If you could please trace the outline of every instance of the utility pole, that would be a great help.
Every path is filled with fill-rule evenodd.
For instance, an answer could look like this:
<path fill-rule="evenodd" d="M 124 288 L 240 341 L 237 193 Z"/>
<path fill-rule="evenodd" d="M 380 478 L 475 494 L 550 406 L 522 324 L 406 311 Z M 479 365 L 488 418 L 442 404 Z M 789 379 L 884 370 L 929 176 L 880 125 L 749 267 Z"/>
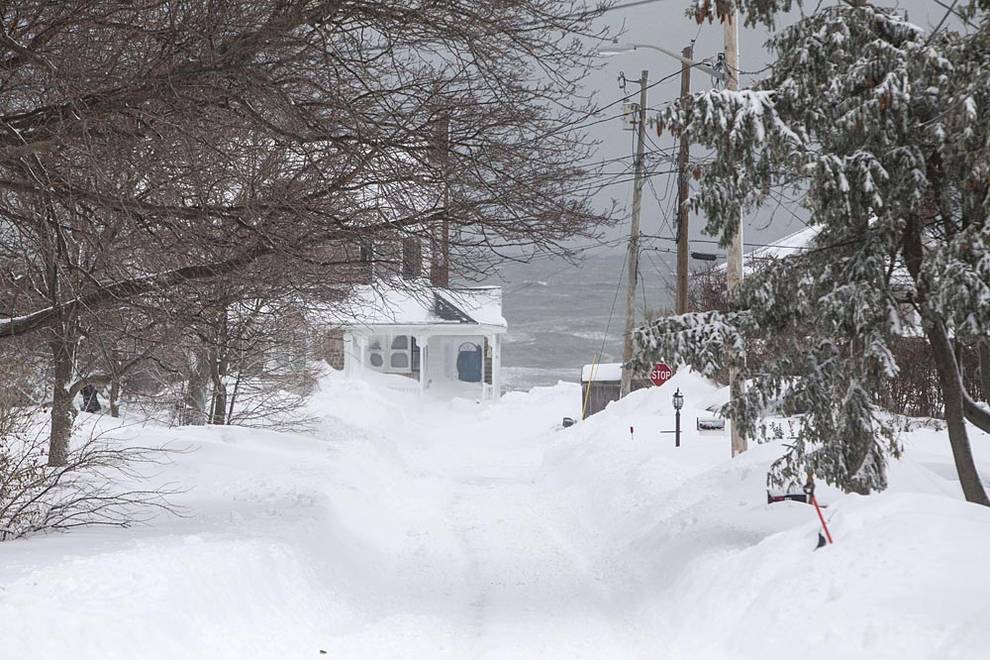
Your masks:
<path fill-rule="evenodd" d="M 738 90 L 739 76 L 738 23 L 738 11 L 734 3 L 731 11 L 723 20 L 725 59 L 727 71 L 726 89 L 733 91 Z M 727 260 L 727 285 L 730 296 L 741 285 L 743 277 L 743 233 L 742 216 L 728 251 Z M 747 439 L 741 435 L 734 416 L 730 420 L 731 454 L 735 456 L 747 450 Z M 745 382 L 739 379 L 738 369 L 730 367 L 729 373 L 730 385 L 730 397 L 733 402 L 739 401 L 745 394 Z"/>
<path fill-rule="evenodd" d="M 688 197 L 688 181 L 689 143 L 687 133 L 683 131 L 680 137 L 678 160 L 679 183 L 678 192 L 677 247 L 677 280 L 676 303 L 675 308 L 678 315 L 688 312 L 688 258 L 689 218 L 687 201 Z M 692 60 L 693 54 L 693 45 L 683 49 L 681 76 L 681 101 L 686 104 L 690 95 L 690 82 L 691 66 L 685 62 Z"/>
<path fill-rule="evenodd" d="M 647 93 L 648 71 L 642 70 L 640 82 L 640 100 L 638 112 L 637 139 L 631 225 L 627 256 L 628 269 L 626 299 L 626 313 L 620 395 L 624 397 L 631 392 L 632 371 L 630 364 L 633 353 L 633 332 L 635 325 L 635 296 L 637 281 L 639 249 L 641 201 L 644 176 L 644 149 L 647 103 Z"/>

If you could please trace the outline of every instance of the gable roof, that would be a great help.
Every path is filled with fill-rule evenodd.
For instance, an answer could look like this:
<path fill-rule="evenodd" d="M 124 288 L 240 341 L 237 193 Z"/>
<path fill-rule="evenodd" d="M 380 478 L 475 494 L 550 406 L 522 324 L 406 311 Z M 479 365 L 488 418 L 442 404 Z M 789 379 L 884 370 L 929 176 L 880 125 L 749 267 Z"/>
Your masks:
<path fill-rule="evenodd" d="M 434 291 L 434 306 L 433 311 L 436 316 L 445 321 L 452 321 L 460 323 L 466 323 L 477 324 L 477 322 L 467 314 L 452 303 L 444 298 L 439 292 Z"/>
<path fill-rule="evenodd" d="M 501 309 L 502 296 L 501 287 L 491 287 L 438 288 L 425 281 L 408 283 L 400 289 L 382 283 L 357 287 L 345 303 L 348 309 L 347 318 L 342 320 L 342 325 L 351 327 L 366 326 L 481 325 L 497 328 L 508 328 Z"/>
<path fill-rule="evenodd" d="M 744 272 L 752 272 L 753 268 L 758 268 L 761 261 L 799 254 L 812 248 L 812 244 L 821 229 L 817 226 L 810 226 L 785 236 L 769 244 L 755 248 L 743 254 L 743 260 Z M 715 271 L 724 271 L 727 267 L 727 262 L 723 260 L 711 268 Z"/>

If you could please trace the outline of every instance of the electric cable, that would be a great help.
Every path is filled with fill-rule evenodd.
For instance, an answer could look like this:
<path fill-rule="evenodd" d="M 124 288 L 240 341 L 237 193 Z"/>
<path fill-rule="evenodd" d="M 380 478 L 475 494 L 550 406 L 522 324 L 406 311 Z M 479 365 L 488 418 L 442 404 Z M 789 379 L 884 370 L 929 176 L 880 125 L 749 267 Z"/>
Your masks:
<path fill-rule="evenodd" d="M 947 20 L 950 14 L 954 13 L 955 8 L 958 3 L 958 0 L 953 0 L 952 5 L 947 10 L 938 24 L 929 36 L 925 43 L 925 49 L 929 46 L 935 37 L 942 28 Z"/>
<path fill-rule="evenodd" d="M 597 357 L 593 363 L 590 375 L 588 390 L 582 402 L 582 419 L 584 418 L 591 391 L 591 387 L 590 382 L 594 380 L 598 365 L 601 361 L 604 354 L 604 350 L 618 297 L 620 291 L 624 273 L 628 259 L 628 250 L 625 250 L 623 262 L 619 272 L 619 276 L 602 340 Z"/>

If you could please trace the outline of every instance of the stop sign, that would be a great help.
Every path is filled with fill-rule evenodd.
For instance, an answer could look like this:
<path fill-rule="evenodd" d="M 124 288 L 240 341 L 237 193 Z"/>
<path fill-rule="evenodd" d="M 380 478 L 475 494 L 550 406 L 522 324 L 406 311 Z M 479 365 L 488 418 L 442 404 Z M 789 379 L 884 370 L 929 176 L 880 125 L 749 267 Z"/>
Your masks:
<path fill-rule="evenodd" d="M 672 370 L 670 366 L 665 363 L 656 363 L 650 373 L 650 378 L 655 386 L 661 386 L 672 377 Z"/>

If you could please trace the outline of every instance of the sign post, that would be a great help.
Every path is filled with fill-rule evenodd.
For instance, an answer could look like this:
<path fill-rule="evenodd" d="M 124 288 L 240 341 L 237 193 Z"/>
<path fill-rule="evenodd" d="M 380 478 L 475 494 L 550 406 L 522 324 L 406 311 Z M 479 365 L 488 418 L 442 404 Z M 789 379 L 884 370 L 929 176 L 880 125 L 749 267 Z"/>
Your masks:
<path fill-rule="evenodd" d="M 656 363 L 654 366 L 649 375 L 651 380 L 655 386 L 662 386 L 666 381 L 670 379 L 673 373 L 671 367 L 665 363 Z"/>

